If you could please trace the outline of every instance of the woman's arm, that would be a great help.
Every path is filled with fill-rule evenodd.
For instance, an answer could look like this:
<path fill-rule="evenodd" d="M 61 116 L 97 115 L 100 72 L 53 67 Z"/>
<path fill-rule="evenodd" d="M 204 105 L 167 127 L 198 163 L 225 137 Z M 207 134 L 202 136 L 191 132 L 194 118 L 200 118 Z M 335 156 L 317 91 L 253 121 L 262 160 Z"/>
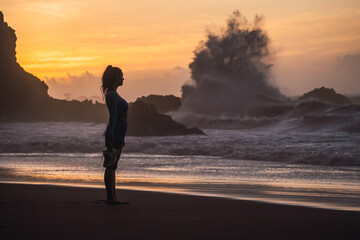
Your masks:
<path fill-rule="evenodd" d="M 109 112 L 109 122 L 106 130 L 105 137 L 105 143 L 106 147 L 111 148 L 114 146 L 114 140 L 115 134 L 114 136 L 116 122 L 117 120 L 118 103 L 116 93 L 112 91 L 109 91 L 106 95 L 106 102 Z"/>

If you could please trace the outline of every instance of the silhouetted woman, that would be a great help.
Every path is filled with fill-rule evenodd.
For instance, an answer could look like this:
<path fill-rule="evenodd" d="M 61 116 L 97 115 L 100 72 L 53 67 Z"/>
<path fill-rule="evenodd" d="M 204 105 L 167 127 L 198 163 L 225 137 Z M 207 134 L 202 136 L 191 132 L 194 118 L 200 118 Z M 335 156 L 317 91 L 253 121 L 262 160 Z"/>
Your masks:
<path fill-rule="evenodd" d="M 105 134 L 105 145 L 107 148 L 104 154 L 105 158 L 104 165 L 106 168 L 104 178 L 107 195 L 107 203 L 112 204 L 125 204 L 129 202 L 120 201 L 116 196 L 115 191 L 115 171 L 117 168 L 118 162 L 120 158 L 121 152 L 125 144 L 124 140 L 127 129 L 127 118 L 128 104 L 116 91 L 119 86 L 122 86 L 124 81 L 123 74 L 120 68 L 109 65 L 103 73 L 101 90 L 105 96 L 106 104 L 108 108 L 110 116 L 109 117 L 109 122 Z"/>

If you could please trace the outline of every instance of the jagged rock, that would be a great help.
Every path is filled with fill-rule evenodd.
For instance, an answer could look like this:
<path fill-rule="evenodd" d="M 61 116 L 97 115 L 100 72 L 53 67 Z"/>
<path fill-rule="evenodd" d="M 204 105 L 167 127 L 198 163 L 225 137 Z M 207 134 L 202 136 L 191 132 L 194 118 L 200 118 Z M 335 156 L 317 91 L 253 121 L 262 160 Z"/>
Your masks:
<path fill-rule="evenodd" d="M 70 101 L 54 99 L 48 95 L 48 87 L 44 81 L 27 72 L 17 63 L 16 56 L 16 37 L 15 30 L 8 26 L 4 19 L 3 13 L 0 10 L 0 122 L 15 122 L 38 121 L 81 121 L 106 122 L 108 113 L 105 104 L 92 104 L 91 101 Z"/>
<path fill-rule="evenodd" d="M 351 104 L 351 102 L 346 96 L 336 93 L 334 89 L 330 88 L 320 87 L 322 88 L 317 88 L 305 94 L 298 99 L 301 101 L 318 101 L 333 105 L 344 105 Z"/>
<path fill-rule="evenodd" d="M 16 61 L 16 53 L 15 49 L 16 45 L 16 39 L 15 30 L 8 26 L 4 19 L 2 12 L 0 12 L 0 120 L 21 120 L 26 121 L 26 119 L 32 115 L 36 115 L 43 110 L 42 105 L 49 97 L 47 92 L 48 88 L 46 84 L 31 74 L 26 72 Z"/>
<path fill-rule="evenodd" d="M 137 99 L 143 101 L 146 103 L 153 104 L 158 112 L 161 113 L 165 113 L 173 111 L 177 111 L 180 108 L 181 104 L 181 98 L 173 96 L 174 95 L 168 95 L 164 96 L 160 95 L 152 95 L 154 94 L 145 97 L 145 96 Z"/>
<path fill-rule="evenodd" d="M 129 109 L 128 116 L 128 128 L 127 135 L 132 136 L 165 136 L 176 135 L 199 134 L 204 134 L 200 129 L 196 128 L 192 128 L 188 129 L 182 124 L 175 122 L 170 116 L 158 113 L 154 105 L 146 103 L 140 100 L 135 101 Z"/>

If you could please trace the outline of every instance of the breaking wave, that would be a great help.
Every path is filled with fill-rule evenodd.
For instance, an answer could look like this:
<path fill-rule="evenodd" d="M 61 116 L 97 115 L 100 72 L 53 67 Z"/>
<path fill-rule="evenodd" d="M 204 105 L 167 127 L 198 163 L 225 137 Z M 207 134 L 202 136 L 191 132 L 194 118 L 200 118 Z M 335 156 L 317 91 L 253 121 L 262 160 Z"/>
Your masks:
<path fill-rule="evenodd" d="M 359 112 L 359 106 L 348 106 L 322 110 L 328 117 L 317 117 L 315 113 L 320 113 L 316 111 L 311 115 L 312 120 L 300 117 L 294 117 L 275 122 L 264 119 L 258 120 L 257 124 L 266 124 L 259 127 L 248 129 L 209 129 L 205 130 L 206 135 L 171 136 L 157 137 L 137 137 L 127 136 L 124 152 L 164 155 L 192 155 L 215 156 L 220 157 L 219 162 L 221 166 L 221 158 L 228 159 L 271 161 L 299 164 L 309 164 L 333 166 L 360 166 L 360 135 L 358 134 L 359 118 L 355 122 L 353 112 Z M 104 140 L 102 135 L 106 124 L 92 124 L 75 122 L 63 123 L 46 122 L 44 123 L 9 123 L 0 125 L 0 153 L 84 153 L 84 157 L 90 154 L 99 154 L 104 148 Z M 352 117 L 344 123 L 344 119 L 340 120 L 337 118 L 345 118 L 349 113 Z M 250 118 L 242 121 L 242 126 L 249 125 Z M 308 122 L 314 122 L 314 118 L 318 119 L 315 124 L 309 126 Z M 337 131 L 341 128 L 348 131 Z M 236 121 L 230 124 L 240 124 Z M 332 115 L 336 120 L 331 119 Z"/>
<path fill-rule="evenodd" d="M 293 129 L 305 131 L 342 131 L 354 134 L 360 133 L 360 105 L 334 106 L 319 102 L 313 101 L 311 102 L 302 102 L 295 104 L 276 104 L 266 105 L 256 108 L 248 115 L 244 117 L 233 118 L 225 117 L 215 117 L 207 115 L 185 113 L 181 112 L 175 112 L 171 113 L 172 117 L 177 121 L 182 123 L 190 127 L 196 126 L 205 129 L 249 129 L 263 127 L 271 127 L 283 130 L 291 130 Z"/>

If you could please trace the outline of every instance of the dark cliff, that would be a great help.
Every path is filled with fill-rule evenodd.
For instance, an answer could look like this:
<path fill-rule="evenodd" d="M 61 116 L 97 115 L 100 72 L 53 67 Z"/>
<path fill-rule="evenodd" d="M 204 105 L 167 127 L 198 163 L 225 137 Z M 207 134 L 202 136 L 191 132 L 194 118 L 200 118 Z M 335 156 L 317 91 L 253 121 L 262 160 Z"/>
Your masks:
<path fill-rule="evenodd" d="M 42 81 L 35 76 L 27 72 L 17 63 L 16 56 L 16 39 L 15 30 L 8 26 L 4 19 L 2 12 L 0 12 L 0 121 L 4 122 L 19 121 L 23 122 L 30 121 L 87 121 L 102 122 L 106 121 L 107 110 L 103 104 L 93 104 L 88 101 L 78 102 L 80 101 L 68 101 L 51 98 L 48 94 L 48 86 Z"/>

